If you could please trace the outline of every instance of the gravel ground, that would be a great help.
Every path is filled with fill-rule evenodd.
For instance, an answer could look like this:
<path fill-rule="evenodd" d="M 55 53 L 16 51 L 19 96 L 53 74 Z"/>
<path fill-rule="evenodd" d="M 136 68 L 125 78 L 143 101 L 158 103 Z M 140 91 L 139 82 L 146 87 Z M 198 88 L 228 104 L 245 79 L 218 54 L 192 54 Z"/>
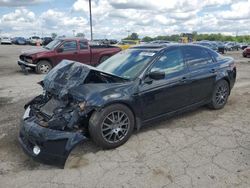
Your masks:
<path fill-rule="evenodd" d="M 139 132 L 134 134 L 127 143 L 117 149 L 105 151 L 97 147 L 90 141 L 77 147 L 70 156 L 64 170 L 35 162 L 23 153 L 17 141 L 19 121 L 24 112 L 23 105 L 30 99 L 41 92 L 40 86 L 36 84 L 44 76 L 31 73 L 25 76 L 15 62 L 21 51 L 33 47 L 27 46 L 0 46 L 0 187 L 68 187 L 181 187 L 185 188 L 192 187 L 250 187 L 250 70 L 250 59 L 241 59 L 241 52 L 232 52 L 228 54 L 236 59 L 238 72 L 237 82 L 224 109 L 217 111 L 210 110 L 205 107 L 168 119 L 162 120 L 144 128 Z"/>

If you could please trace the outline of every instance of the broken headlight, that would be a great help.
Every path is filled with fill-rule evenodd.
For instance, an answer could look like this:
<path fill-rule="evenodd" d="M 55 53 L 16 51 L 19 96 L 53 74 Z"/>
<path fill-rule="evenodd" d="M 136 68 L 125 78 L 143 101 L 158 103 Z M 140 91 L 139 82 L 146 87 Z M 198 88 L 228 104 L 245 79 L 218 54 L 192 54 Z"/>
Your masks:
<path fill-rule="evenodd" d="M 30 58 L 26 58 L 26 61 L 31 64 L 33 63 L 33 60 Z"/>
<path fill-rule="evenodd" d="M 84 111 L 86 106 L 86 101 L 82 102 L 78 103 L 78 104 L 80 111 Z"/>

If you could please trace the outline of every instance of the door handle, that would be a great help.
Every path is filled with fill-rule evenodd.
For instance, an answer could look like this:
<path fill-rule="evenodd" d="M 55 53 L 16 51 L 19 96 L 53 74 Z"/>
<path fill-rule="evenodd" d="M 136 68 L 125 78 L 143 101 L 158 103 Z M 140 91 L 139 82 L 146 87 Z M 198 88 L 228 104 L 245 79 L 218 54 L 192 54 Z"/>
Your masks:
<path fill-rule="evenodd" d="M 78 54 L 78 52 L 74 52 L 74 54 Z"/>
<path fill-rule="evenodd" d="M 212 69 L 211 68 L 210 73 L 216 73 L 218 71 L 216 69 Z"/>
<path fill-rule="evenodd" d="M 186 77 L 182 77 L 180 81 L 178 82 L 183 83 L 187 82 L 187 78 Z"/>

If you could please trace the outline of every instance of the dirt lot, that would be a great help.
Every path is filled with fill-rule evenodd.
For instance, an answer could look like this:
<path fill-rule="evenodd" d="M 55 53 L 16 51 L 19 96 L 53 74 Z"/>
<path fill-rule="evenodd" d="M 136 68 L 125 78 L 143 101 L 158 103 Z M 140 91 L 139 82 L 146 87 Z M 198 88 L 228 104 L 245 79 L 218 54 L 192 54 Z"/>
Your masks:
<path fill-rule="evenodd" d="M 167 120 L 163 120 L 143 129 L 139 133 L 135 133 L 126 144 L 114 150 L 104 151 L 97 147 L 91 142 L 80 145 L 71 153 L 64 170 L 35 162 L 23 153 L 17 141 L 19 121 L 24 112 L 23 105 L 30 99 L 41 92 L 41 87 L 35 83 L 44 77 L 33 73 L 24 76 L 17 65 L 16 61 L 21 51 L 32 47 L 26 46 L 0 46 L 0 187 L 102 187 L 198 187 L 250 187 L 250 72 L 250 59 L 241 59 L 241 51 L 228 54 L 235 57 L 237 62 L 238 74 L 237 82 L 230 96 L 228 103 L 223 110 L 213 111 L 203 107 L 196 110 Z"/>

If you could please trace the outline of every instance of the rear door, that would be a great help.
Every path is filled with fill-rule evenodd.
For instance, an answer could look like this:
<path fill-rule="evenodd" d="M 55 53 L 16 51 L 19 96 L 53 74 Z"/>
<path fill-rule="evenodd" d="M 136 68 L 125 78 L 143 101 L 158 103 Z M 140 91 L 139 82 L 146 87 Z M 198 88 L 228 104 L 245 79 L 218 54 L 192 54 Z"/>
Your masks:
<path fill-rule="evenodd" d="M 74 61 L 78 61 L 79 57 L 78 59 L 79 52 L 77 42 L 76 40 L 66 40 L 68 41 L 64 41 L 58 48 L 59 49 L 61 49 L 61 51 L 57 51 L 55 54 L 56 58 L 55 56 L 56 64 L 57 64 L 63 60 L 64 59 L 72 60 Z"/>
<path fill-rule="evenodd" d="M 150 69 L 150 71 L 165 71 L 165 79 L 159 80 L 154 80 L 150 83 L 142 83 L 139 87 L 139 100 L 141 100 L 142 108 L 143 119 L 146 120 L 177 110 L 186 106 L 190 104 L 191 90 L 190 84 L 188 80 L 188 73 L 187 68 L 184 62 L 183 56 L 180 48 L 176 48 L 169 50 L 165 51 L 159 59 L 154 63 Z"/>
<path fill-rule="evenodd" d="M 186 63 L 187 63 L 190 74 L 190 80 L 192 83 L 192 103 L 196 103 L 210 98 L 215 84 L 216 74 L 217 71 L 215 67 L 215 64 L 211 56 L 208 52 L 206 48 L 204 48 L 196 46 L 184 46 L 183 49 L 184 56 Z"/>
<path fill-rule="evenodd" d="M 78 61 L 85 64 L 91 64 L 91 52 L 87 41 L 81 40 L 79 42 L 79 49 L 80 47 L 79 53 L 77 57 Z"/>

